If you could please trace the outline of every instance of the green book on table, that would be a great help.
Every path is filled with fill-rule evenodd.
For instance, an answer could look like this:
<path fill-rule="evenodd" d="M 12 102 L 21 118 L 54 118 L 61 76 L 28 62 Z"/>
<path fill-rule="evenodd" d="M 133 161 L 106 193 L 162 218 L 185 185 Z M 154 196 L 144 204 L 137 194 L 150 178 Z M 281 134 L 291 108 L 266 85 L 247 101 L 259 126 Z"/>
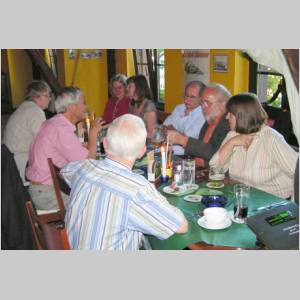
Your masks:
<path fill-rule="evenodd" d="M 250 228 L 256 235 L 258 240 L 263 243 L 266 248 L 272 250 L 299 250 L 299 209 L 296 203 L 290 202 L 285 205 L 265 210 L 257 214 L 247 218 L 247 224 Z"/>

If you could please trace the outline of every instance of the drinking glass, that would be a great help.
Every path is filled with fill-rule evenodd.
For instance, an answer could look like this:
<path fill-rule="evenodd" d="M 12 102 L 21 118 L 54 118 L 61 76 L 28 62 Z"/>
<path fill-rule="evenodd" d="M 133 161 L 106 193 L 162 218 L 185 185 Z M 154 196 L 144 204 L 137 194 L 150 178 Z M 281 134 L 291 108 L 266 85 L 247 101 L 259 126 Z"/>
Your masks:
<path fill-rule="evenodd" d="M 185 159 L 182 161 L 183 177 L 183 184 L 190 185 L 194 184 L 195 182 L 195 160 L 193 159 Z"/>
<path fill-rule="evenodd" d="M 162 126 L 156 126 L 152 137 L 151 142 L 154 146 L 158 147 L 162 146 L 164 142 L 165 142 L 167 137 L 167 133 L 166 129 Z"/>
<path fill-rule="evenodd" d="M 223 183 L 224 177 L 225 179 L 224 168 L 220 166 L 212 165 L 209 170 L 209 177 L 210 181 L 214 182 L 215 183 Z"/>
<path fill-rule="evenodd" d="M 244 223 L 248 213 L 248 204 L 250 193 L 250 186 L 249 186 L 245 184 L 235 184 L 234 187 L 235 202 L 234 209 L 234 220 L 239 223 Z"/>

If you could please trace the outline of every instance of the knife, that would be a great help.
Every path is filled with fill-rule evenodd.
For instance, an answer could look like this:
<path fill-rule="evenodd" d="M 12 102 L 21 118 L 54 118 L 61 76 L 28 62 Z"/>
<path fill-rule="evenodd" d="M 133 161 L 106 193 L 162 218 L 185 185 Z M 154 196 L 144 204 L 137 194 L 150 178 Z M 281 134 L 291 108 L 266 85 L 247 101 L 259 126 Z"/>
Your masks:
<path fill-rule="evenodd" d="M 260 207 L 253 210 L 254 211 L 258 211 L 265 210 L 277 207 L 286 205 L 287 204 L 289 203 L 287 202 L 280 202 L 278 203 L 277 203 L 265 206 Z"/>

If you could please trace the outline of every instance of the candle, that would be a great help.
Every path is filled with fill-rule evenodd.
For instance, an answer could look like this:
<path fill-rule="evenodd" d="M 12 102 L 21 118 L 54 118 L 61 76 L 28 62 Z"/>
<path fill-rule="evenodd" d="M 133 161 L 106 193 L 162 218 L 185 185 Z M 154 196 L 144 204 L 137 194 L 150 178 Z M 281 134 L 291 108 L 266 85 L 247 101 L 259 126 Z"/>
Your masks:
<path fill-rule="evenodd" d="M 162 145 L 161 149 L 161 153 L 162 167 L 162 176 L 166 176 L 166 155 L 164 147 Z"/>
<path fill-rule="evenodd" d="M 86 118 L 87 134 L 89 135 L 90 126 L 90 122 L 89 118 Z"/>

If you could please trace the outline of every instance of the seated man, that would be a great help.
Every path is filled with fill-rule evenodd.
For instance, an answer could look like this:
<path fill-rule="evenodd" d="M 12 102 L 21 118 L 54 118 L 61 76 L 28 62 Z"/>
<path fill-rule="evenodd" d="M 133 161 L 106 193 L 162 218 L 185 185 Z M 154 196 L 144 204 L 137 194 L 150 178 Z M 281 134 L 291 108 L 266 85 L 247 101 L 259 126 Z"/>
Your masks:
<path fill-rule="evenodd" d="M 46 119 L 44 111 L 48 106 L 52 97 L 51 89 L 47 83 L 43 81 L 32 81 L 27 88 L 27 93 L 24 100 L 25 100 L 14 112 L 10 117 L 5 128 L 4 133 L 3 143 L 6 144 L 9 149 L 14 155 L 15 161 L 24 185 L 30 184 L 25 179 L 25 170 L 28 159 L 30 145 L 34 137 L 39 130 L 42 124 Z"/>
<path fill-rule="evenodd" d="M 144 123 L 139 117 L 129 114 L 125 114 L 112 122 L 103 141 L 106 157 L 103 161 L 89 160 L 69 163 L 62 169 L 61 173 L 72 189 L 70 203 L 66 213 L 65 222 L 70 243 L 72 249 L 119 250 L 137 250 L 143 246 L 144 234 L 153 235 L 160 239 L 166 239 L 175 233 L 185 233 L 188 228 L 188 223 L 180 210 L 173 206 L 141 175 L 132 172 L 132 168 L 136 159 L 140 158 L 144 155 L 147 132 Z"/>
<path fill-rule="evenodd" d="M 181 145 L 185 150 L 184 154 L 197 157 L 196 164 L 203 167 L 208 167 L 210 158 L 219 148 L 222 142 L 229 131 L 229 125 L 226 119 L 226 103 L 231 96 L 231 95 L 227 88 L 220 84 L 209 84 L 203 91 L 201 94 L 202 102 L 202 107 L 206 121 L 201 130 L 198 139 L 194 138 L 188 137 L 173 130 L 168 131 L 169 138 L 171 143 Z"/>
<path fill-rule="evenodd" d="M 41 128 L 35 137 L 30 147 L 29 156 L 29 163 L 25 174 L 30 182 L 29 188 L 29 192 L 37 209 L 46 210 L 57 209 L 58 207 L 52 181 L 47 159 L 52 158 L 54 165 L 60 168 L 69 162 L 81 160 L 87 158 L 96 158 L 96 152 L 97 133 L 102 127 L 102 122 L 96 120 L 90 129 L 88 145 L 86 149 L 80 142 L 75 133 L 76 128 L 75 124 L 83 119 L 87 110 L 83 93 L 80 89 L 72 87 L 65 87 L 58 96 L 55 102 L 56 111 L 59 113 L 42 124 Z M 63 194 L 64 201 L 67 201 L 67 196 Z"/>
<path fill-rule="evenodd" d="M 205 121 L 201 105 L 201 99 L 200 95 L 205 86 L 202 82 L 198 81 L 191 81 L 186 85 L 185 90 L 184 99 L 184 103 L 176 106 L 171 115 L 167 117 L 163 124 L 168 129 L 174 129 L 188 137 L 197 138 L 202 127 Z M 173 149 L 175 155 L 184 155 L 184 148 L 178 145 L 174 145 Z"/>

